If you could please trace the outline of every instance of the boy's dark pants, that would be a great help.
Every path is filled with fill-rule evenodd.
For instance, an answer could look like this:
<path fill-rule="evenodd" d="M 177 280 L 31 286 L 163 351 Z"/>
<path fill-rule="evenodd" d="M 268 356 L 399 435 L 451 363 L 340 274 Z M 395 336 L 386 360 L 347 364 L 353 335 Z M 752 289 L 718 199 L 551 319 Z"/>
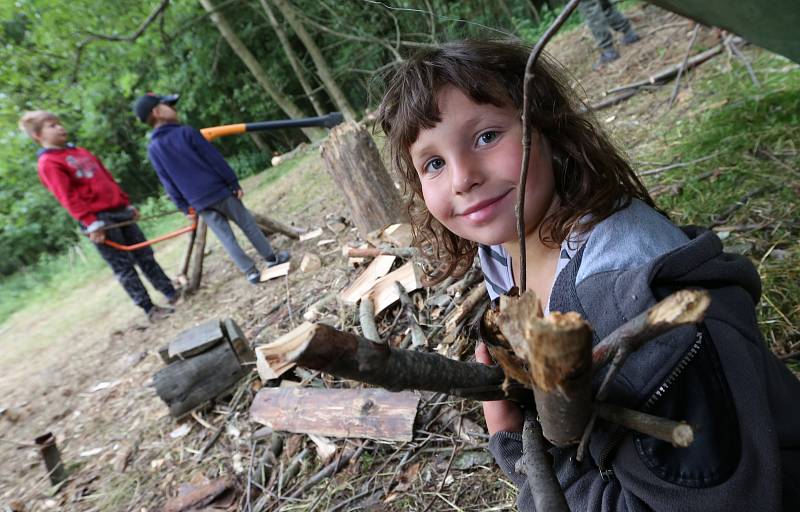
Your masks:
<path fill-rule="evenodd" d="M 122 251 L 103 244 L 96 244 L 97 249 L 103 258 L 111 267 L 118 280 L 135 304 L 147 312 L 154 306 L 134 266 L 137 265 L 156 289 L 163 293 L 168 299 L 175 296 L 176 291 L 170 280 L 156 261 L 151 247 L 146 247 L 133 251 Z M 145 237 L 136 223 L 125 226 L 111 229 L 106 231 L 106 239 L 124 245 L 131 245 L 145 241 Z M 131 219 L 131 214 L 128 209 L 103 212 L 98 213 L 98 218 L 109 224 L 121 222 Z"/>

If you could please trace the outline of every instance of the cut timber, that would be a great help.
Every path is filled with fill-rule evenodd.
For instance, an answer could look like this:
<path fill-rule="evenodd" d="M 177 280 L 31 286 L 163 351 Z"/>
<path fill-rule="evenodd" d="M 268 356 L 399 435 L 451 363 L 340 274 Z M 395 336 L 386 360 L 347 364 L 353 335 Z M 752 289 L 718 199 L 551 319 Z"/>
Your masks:
<path fill-rule="evenodd" d="M 301 261 L 299 268 L 301 272 L 312 272 L 321 268 L 322 264 L 321 260 L 319 256 L 313 253 L 305 253 Z"/>
<path fill-rule="evenodd" d="M 384 254 L 375 258 L 370 264 L 356 279 L 352 284 L 340 292 L 339 298 L 346 304 L 354 305 L 365 295 L 370 291 L 377 281 L 388 273 L 397 257 Z"/>
<path fill-rule="evenodd" d="M 413 258 L 419 256 L 419 252 L 418 249 L 411 247 L 402 247 L 398 248 L 382 245 L 378 247 L 364 247 L 360 248 L 348 247 L 343 247 L 342 253 L 345 257 L 356 258 L 363 258 L 367 257 L 372 258 L 382 255 L 392 255 L 404 258 Z"/>
<path fill-rule="evenodd" d="M 354 122 L 346 122 L 334 128 L 321 147 L 321 153 L 326 165 L 326 169 L 347 199 L 351 212 L 350 217 L 358 230 L 363 236 L 386 225 L 407 221 L 406 211 L 403 207 L 401 197 L 391 177 L 385 168 L 379 152 L 371 136 L 365 128 Z"/>
<path fill-rule="evenodd" d="M 409 392 L 394 393 L 379 389 L 262 388 L 254 399 L 250 411 L 251 419 L 276 430 L 336 437 L 349 437 L 411 442 L 413 436 L 413 426 L 420 396 Z"/>
<path fill-rule="evenodd" d="M 301 325 L 268 344 L 257 346 L 255 349 L 257 369 L 260 377 L 263 382 L 274 379 L 278 377 L 293 367 L 294 363 L 286 359 L 285 354 L 293 354 L 298 347 L 302 346 L 307 338 L 310 331 L 313 330 L 314 324 L 305 322 Z"/>
<path fill-rule="evenodd" d="M 255 361 L 255 355 L 251 347 L 249 342 L 236 322 L 231 318 L 227 318 L 222 322 L 222 326 L 227 338 L 240 360 L 240 364 L 253 364 Z"/>
<path fill-rule="evenodd" d="M 291 262 L 287 262 L 282 264 L 273 266 L 263 270 L 261 273 L 260 282 L 264 282 L 280 277 L 288 275 L 291 266 Z"/>
<path fill-rule="evenodd" d="M 196 292 L 199 288 L 201 283 L 203 267 L 206 240 L 207 236 L 207 225 L 201 216 L 197 221 L 196 238 L 196 242 L 194 245 L 194 254 L 192 258 L 193 261 L 191 273 L 189 277 L 188 283 L 184 291 L 185 295 L 190 295 Z"/>
<path fill-rule="evenodd" d="M 168 346 L 168 362 L 170 363 L 177 359 L 185 359 L 207 350 L 224 338 L 224 334 L 221 328 L 219 320 L 215 319 L 204 323 L 183 332 L 174 340 Z"/>
<path fill-rule="evenodd" d="M 255 213 L 253 215 L 260 229 L 268 234 L 280 233 L 292 239 L 299 239 L 301 230 L 275 220 L 267 216 Z"/>
<path fill-rule="evenodd" d="M 453 333 L 459 324 L 484 300 L 488 299 L 488 294 L 485 287 L 481 284 L 473 288 L 461 303 L 459 303 L 456 307 L 447 317 L 445 321 L 445 333 Z"/>
<path fill-rule="evenodd" d="M 313 230 L 300 235 L 299 238 L 300 241 L 305 241 L 320 237 L 323 233 L 323 232 L 322 228 L 317 228 Z"/>
<path fill-rule="evenodd" d="M 405 248 L 410 247 L 413 239 L 413 234 L 410 224 L 404 223 L 397 223 L 375 231 L 368 234 L 366 239 L 376 246 L 388 243 L 399 248 Z"/>
<path fill-rule="evenodd" d="M 555 445 L 561 447 L 579 442 L 591 415 L 592 333 L 588 324 L 576 313 L 553 313 L 541 319 L 541 307 L 533 291 L 527 291 L 518 299 L 509 299 L 498 318 L 498 325 L 518 357 L 527 362 L 534 393 L 536 408 L 545 438 Z"/>
<path fill-rule="evenodd" d="M 420 275 L 422 270 L 413 262 L 409 262 L 375 282 L 367 297 L 373 302 L 375 314 L 378 314 L 390 305 L 399 300 L 400 295 L 395 283 L 399 282 L 407 292 L 411 292 L 420 288 L 421 284 Z"/>

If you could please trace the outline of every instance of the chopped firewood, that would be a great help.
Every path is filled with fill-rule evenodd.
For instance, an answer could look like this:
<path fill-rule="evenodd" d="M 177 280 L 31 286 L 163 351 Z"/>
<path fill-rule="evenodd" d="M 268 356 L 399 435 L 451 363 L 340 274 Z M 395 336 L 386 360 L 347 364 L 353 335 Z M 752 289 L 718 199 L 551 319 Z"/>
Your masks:
<path fill-rule="evenodd" d="M 422 287 L 420 276 L 422 271 L 417 264 L 413 262 L 409 262 L 399 268 L 376 281 L 369 292 L 368 298 L 373 301 L 375 314 L 379 313 L 387 307 L 397 301 L 400 297 L 395 283 L 400 283 L 407 292 L 411 292 Z"/>
<path fill-rule="evenodd" d="M 354 305 L 366 294 L 370 291 L 377 281 L 388 273 L 397 257 L 385 255 L 375 258 L 370 264 L 355 280 L 352 284 L 340 292 L 339 297 L 345 304 Z"/>
<path fill-rule="evenodd" d="M 305 320 L 313 322 L 318 318 L 321 312 L 330 302 L 335 300 L 337 295 L 335 293 L 331 292 L 322 297 L 322 298 L 310 306 L 303 315 L 303 317 Z"/>
<path fill-rule="evenodd" d="M 268 344 L 257 346 L 255 349 L 257 370 L 262 381 L 265 382 L 277 378 L 293 367 L 294 363 L 286 360 L 283 355 L 291 352 L 303 344 L 310 330 L 315 326 L 309 322 L 305 322 L 301 325 Z"/>
<path fill-rule="evenodd" d="M 404 258 L 412 258 L 419 255 L 418 249 L 411 247 L 400 247 L 400 248 L 389 246 L 383 244 L 378 247 L 365 247 L 357 248 L 345 246 L 342 251 L 344 256 L 350 257 L 373 258 L 382 255 L 392 255 Z"/>
<path fill-rule="evenodd" d="M 299 235 L 299 241 L 303 242 L 309 240 L 320 237 L 323 232 L 322 228 L 317 228 L 313 230 Z"/>
<path fill-rule="evenodd" d="M 449 333 L 454 332 L 456 328 L 483 300 L 489 298 L 485 288 L 482 284 L 473 288 L 464 299 L 448 316 L 445 321 L 445 332 Z"/>
<path fill-rule="evenodd" d="M 260 282 L 265 282 L 271 280 L 275 278 L 284 276 L 288 275 L 291 266 L 291 262 L 287 262 L 282 264 L 276 265 L 263 270 L 261 273 Z"/>
<path fill-rule="evenodd" d="M 363 337 L 372 341 L 381 342 L 381 340 L 375 320 L 375 311 L 373 301 L 366 297 L 359 302 L 359 319 Z"/>
<path fill-rule="evenodd" d="M 323 463 L 328 461 L 336 452 L 336 445 L 324 436 L 313 434 L 308 434 L 309 437 L 316 447 L 319 458 Z"/>
<path fill-rule="evenodd" d="M 301 272 L 312 272 L 321 268 L 322 264 L 321 260 L 319 256 L 313 253 L 307 252 L 309 253 L 305 253 L 301 261 L 299 268 Z"/>
<path fill-rule="evenodd" d="M 498 326 L 508 340 L 517 356 L 527 362 L 537 410 L 544 436 L 556 446 L 566 446 L 580 441 L 583 430 L 591 417 L 592 335 L 590 327 L 577 313 L 553 313 L 542 319 L 540 304 L 532 291 L 527 291 L 519 299 L 510 299 L 498 317 Z"/>
<path fill-rule="evenodd" d="M 420 396 L 409 392 L 394 393 L 380 389 L 363 389 L 263 388 L 256 396 L 250 409 L 251 419 L 277 430 L 337 437 L 353 437 L 410 442 L 413 437 L 413 426 Z"/>
<path fill-rule="evenodd" d="M 391 244 L 398 247 L 410 247 L 413 239 L 412 229 L 410 225 L 406 223 L 399 223 L 390 225 L 380 230 L 373 231 L 367 235 L 367 239 L 376 246 L 380 246 L 382 242 Z"/>
<path fill-rule="evenodd" d="M 320 247 L 336 243 L 336 240 L 334 239 L 324 239 L 317 242 L 317 246 Z"/>
<path fill-rule="evenodd" d="M 180 333 L 176 339 L 169 343 L 167 352 L 168 358 L 165 362 L 169 363 L 177 359 L 184 359 L 203 352 L 215 345 L 224 338 L 224 334 L 219 319 L 214 319 L 187 330 Z"/>

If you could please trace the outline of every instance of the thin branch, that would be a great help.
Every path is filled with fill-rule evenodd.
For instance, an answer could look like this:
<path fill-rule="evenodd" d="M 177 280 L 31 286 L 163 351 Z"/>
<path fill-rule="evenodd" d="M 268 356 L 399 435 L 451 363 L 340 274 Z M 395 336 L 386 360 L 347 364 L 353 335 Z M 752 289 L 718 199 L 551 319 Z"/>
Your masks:
<path fill-rule="evenodd" d="M 520 470 L 525 474 L 530 487 L 534 503 L 534 510 L 553 512 L 569 512 L 569 508 L 564 494 L 552 468 L 552 457 L 548 451 L 548 447 L 542 432 L 541 426 L 532 411 L 526 411 L 522 437 L 523 445 Z"/>
<path fill-rule="evenodd" d="M 100 34 L 96 33 L 88 32 L 89 36 L 87 37 L 77 45 L 71 83 L 76 83 L 83 51 L 90 43 L 100 40 L 116 42 L 135 42 L 159 16 L 165 11 L 169 4 L 170 0 L 161 0 L 161 2 L 148 16 L 134 32 L 126 36 Z"/>
<path fill-rule="evenodd" d="M 730 52 L 738 58 L 742 62 L 746 69 L 750 77 L 752 82 L 759 89 L 761 85 L 755 74 L 755 73 L 750 63 L 735 43 L 734 38 L 726 38 L 725 43 Z"/>
<path fill-rule="evenodd" d="M 674 446 L 685 448 L 691 445 L 694 439 L 694 433 L 692 427 L 684 422 L 680 422 L 647 414 L 610 404 L 595 403 L 595 411 L 598 416 L 608 421 L 672 444 Z"/>
<path fill-rule="evenodd" d="M 691 161 L 671 164 L 653 169 L 637 173 L 638 177 L 653 175 L 661 173 L 670 170 L 678 168 L 685 167 L 699 163 L 713 158 L 717 156 L 718 152 L 714 152 L 713 154 L 702 157 Z"/>
<path fill-rule="evenodd" d="M 668 102 L 667 110 L 671 109 L 678 94 L 680 86 L 681 77 L 685 69 L 692 49 L 699 33 L 700 23 L 695 22 L 693 33 L 681 64 L 678 71 L 672 94 Z"/>
<path fill-rule="evenodd" d="M 375 309 L 372 301 L 369 297 L 365 297 L 360 300 L 359 313 L 359 319 L 363 337 L 377 343 L 382 343 L 375 320 Z"/>
<path fill-rule="evenodd" d="M 528 164 L 530 159 L 531 129 L 529 117 L 529 112 L 531 104 L 531 90 L 534 76 L 534 66 L 545 46 L 576 8 L 581 0 L 570 0 L 556 19 L 550 26 L 534 47 L 527 61 L 524 77 L 523 87 L 522 126 L 523 130 L 522 139 L 523 151 L 520 178 L 517 194 L 517 202 L 515 210 L 517 219 L 517 225 L 520 248 L 520 295 L 526 290 L 526 261 L 524 211 L 525 197 L 525 188 L 527 177 Z"/>

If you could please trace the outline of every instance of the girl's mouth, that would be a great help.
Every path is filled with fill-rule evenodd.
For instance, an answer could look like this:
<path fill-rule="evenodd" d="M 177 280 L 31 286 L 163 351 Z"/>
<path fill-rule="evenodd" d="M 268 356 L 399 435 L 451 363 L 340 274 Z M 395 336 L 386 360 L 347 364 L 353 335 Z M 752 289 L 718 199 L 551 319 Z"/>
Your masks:
<path fill-rule="evenodd" d="M 498 208 L 500 202 L 510 194 L 513 189 L 510 189 L 497 197 L 482 201 L 481 201 L 469 207 L 457 215 L 464 217 L 470 221 L 476 223 L 480 223 L 484 222 L 494 215 Z"/>

